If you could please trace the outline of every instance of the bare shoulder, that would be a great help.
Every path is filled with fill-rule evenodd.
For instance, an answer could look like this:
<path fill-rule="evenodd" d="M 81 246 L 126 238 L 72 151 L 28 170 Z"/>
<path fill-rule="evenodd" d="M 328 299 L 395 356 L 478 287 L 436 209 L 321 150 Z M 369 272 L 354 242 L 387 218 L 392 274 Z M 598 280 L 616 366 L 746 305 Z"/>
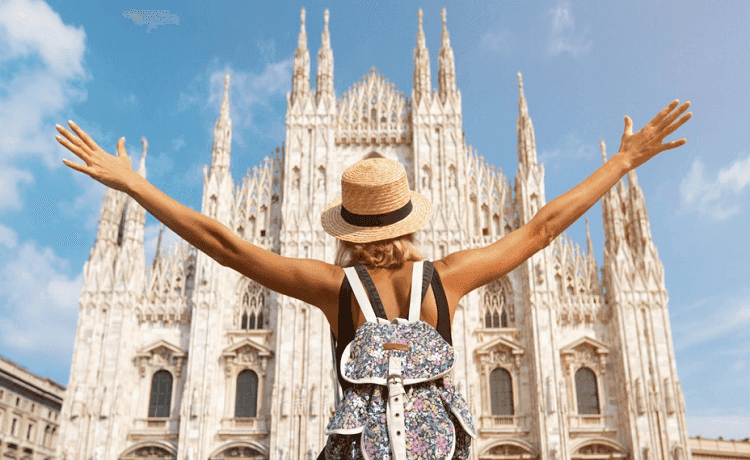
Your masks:
<path fill-rule="evenodd" d="M 502 238 L 494 243 L 483 247 L 468 249 L 455 252 L 435 262 L 435 267 L 441 278 L 450 305 L 454 298 L 456 305 L 460 299 L 471 291 L 498 279 L 504 276 L 537 252 L 549 244 L 549 239 L 542 226 L 527 224 Z"/>

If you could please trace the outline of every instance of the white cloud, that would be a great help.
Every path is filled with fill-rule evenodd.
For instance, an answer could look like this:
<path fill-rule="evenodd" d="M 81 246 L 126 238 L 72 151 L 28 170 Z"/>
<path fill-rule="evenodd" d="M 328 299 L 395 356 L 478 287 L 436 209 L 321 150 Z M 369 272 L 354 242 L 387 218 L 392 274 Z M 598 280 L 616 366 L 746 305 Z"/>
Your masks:
<path fill-rule="evenodd" d="M 501 30 L 489 31 L 484 34 L 480 42 L 483 47 L 503 55 L 508 56 L 515 48 L 516 41 L 515 37 L 509 29 L 502 29 Z"/>
<path fill-rule="evenodd" d="M 200 103 L 207 91 L 209 95 L 205 105 L 214 108 L 218 114 L 224 90 L 224 77 L 228 73 L 231 79 L 229 95 L 230 99 L 230 115 L 233 127 L 233 139 L 239 146 L 245 146 L 241 130 L 248 129 L 258 132 L 253 116 L 254 108 L 272 110 L 271 101 L 273 97 L 284 96 L 291 88 L 291 76 L 293 64 L 293 59 L 289 58 L 284 60 L 267 64 L 261 73 L 237 71 L 228 65 L 219 69 L 218 60 L 214 59 L 208 66 L 204 74 L 200 74 L 195 76 L 185 91 L 181 91 L 178 98 L 177 111 L 187 110 L 192 106 Z M 212 125 L 209 129 L 214 130 Z"/>
<path fill-rule="evenodd" d="M 7 210 L 17 210 L 22 208 L 22 199 L 20 193 L 20 188 L 21 184 L 28 184 L 33 183 L 33 175 L 28 171 L 22 170 L 9 166 L 3 166 L 0 162 L 0 212 Z"/>
<path fill-rule="evenodd" d="M 544 163 L 546 167 L 552 165 L 555 169 L 559 169 L 562 160 L 568 161 L 572 159 L 582 159 L 587 161 L 595 158 L 597 151 L 595 145 L 587 143 L 578 131 L 573 131 L 565 136 L 563 146 L 550 150 L 542 150 L 538 155 L 538 163 Z"/>
<path fill-rule="evenodd" d="M 63 24 L 59 15 L 41 0 L 11 0 L 0 4 L 0 28 L 5 45 L 0 56 L 4 60 L 27 56 L 38 53 L 46 65 L 48 72 L 65 79 L 78 77 L 84 73 L 82 62 L 85 46 L 85 33 L 83 29 Z"/>
<path fill-rule="evenodd" d="M 17 243 L 17 233 L 11 228 L 0 224 L 0 244 L 11 250 L 16 248 Z"/>
<path fill-rule="evenodd" d="M 172 146 L 175 152 L 177 152 L 183 147 L 186 145 L 184 134 L 177 138 L 172 141 Z"/>
<path fill-rule="evenodd" d="M 701 416 L 697 415 L 692 415 L 689 409 L 686 418 L 688 429 L 688 433 L 690 437 L 698 436 L 717 439 L 720 436 L 726 440 L 730 439 L 739 440 L 747 438 L 750 431 L 750 416 L 712 415 Z"/>
<path fill-rule="evenodd" d="M 563 52 L 568 52 L 574 57 L 585 55 L 590 50 L 592 42 L 584 40 L 585 32 L 577 34 L 570 3 L 564 0 L 559 0 L 556 6 L 549 10 L 548 14 L 552 17 L 552 27 L 548 50 L 549 54 L 553 56 L 557 56 Z"/>
<path fill-rule="evenodd" d="M 72 101 L 85 99 L 86 93 L 74 85 L 74 81 L 87 78 L 83 65 L 86 35 L 83 28 L 64 24 L 58 14 L 44 2 L 39 0 L 11 0 L 0 3 L 0 64 L 12 62 L 7 68 L 12 70 L 0 79 L 0 142 L 3 155 L 0 159 L 0 211 L 21 208 L 20 185 L 33 182 L 33 174 L 14 168 L 12 162 L 33 157 L 40 159 L 47 168 L 56 168 L 60 166 L 64 148 L 54 140 L 55 129 L 52 120 Z"/>
<path fill-rule="evenodd" d="M 95 230 L 97 226 L 103 198 L 106 187 L 88 176 L 72 170 L 73 180 L 82 188 L 83 192 L 72 201 L 62 201 L 59 205 L 62 212 L 70 216 L 82 219 L 84 220 L 84 225 L 87 230 Z"/>
<path fill-rule="evenodd" d="M 735 298 L 720 298 L 712 299 L 707 305 L 719 305 L 723 307 L 714 308 L 708 313 L 699 316 L 694 324 L 682 324 L 676 325 L 674 335 L 675 349 L 680 350 L 684 349 L 725 337 L 732 331 L 750 327 L 750 296 Z"/>
<path fill-rule="evenodd" d="M 696 210 L 718 221 L 724 220 L 738 213 L 740 209 L 739 204 L 734 204 L 737 198 L 750 183 L 750 154 L 745 158 L 739 158 L 727 168 L 723 168 L 717 173 L 715 180 L 704 176 L 704 166 L 699 157 L 694 160 L 690 170 L 682 180 L 679 187 L 684 209 Z"/>
<path fill-rule="evenodd" d="M 71 362 L 77 320 L 79 295 L 83 285 L 82 274 L 79 270 L 70 270 L 68 261 L 57 257 L 51 248 L 40 248 L 28 241 L 21 244 L 0 268 L 0 285 L 7 288 L 0 291 L 0 347 L 12 354 L 30 356 L 32 361 L 58 365 Z M 67 276 L 70 271 L 80 273 L 73 278 Z"/>

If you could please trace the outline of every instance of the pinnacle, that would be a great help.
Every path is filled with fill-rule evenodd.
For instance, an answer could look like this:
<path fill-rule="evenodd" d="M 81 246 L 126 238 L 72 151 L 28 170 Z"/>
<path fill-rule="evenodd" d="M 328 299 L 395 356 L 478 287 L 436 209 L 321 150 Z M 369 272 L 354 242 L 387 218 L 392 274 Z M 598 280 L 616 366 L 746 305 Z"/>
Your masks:
<path fill-rule="evenodd" d="M 148 143 L 145 137 L 142 137 L 141 141 L 142 143 L 143 148 L 142 155 L 140 161 L 138 170 L 138 174 L 145 178 L 146 173 L 145 162 L 147 151 Z"/>

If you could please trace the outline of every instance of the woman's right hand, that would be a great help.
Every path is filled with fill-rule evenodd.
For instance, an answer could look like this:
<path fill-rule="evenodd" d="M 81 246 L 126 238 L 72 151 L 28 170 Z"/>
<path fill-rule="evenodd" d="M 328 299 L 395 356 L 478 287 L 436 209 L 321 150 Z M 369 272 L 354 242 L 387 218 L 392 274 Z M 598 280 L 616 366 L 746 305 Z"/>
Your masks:
<path fill-rule="evenodd" d="M 76 135 L 68 131 L 60 125 L 55 126 L 62 136 L 56 134 L 55 139 L 87 164 L 82 165 L 63 158 L 64 164 L 71 168 L 88 175 L 99 182 L 116 190 L 127 192 L 131 179 L 135 173 L 132 169 L 130 160 L 125 149 L 125 137 L 119 138 L 117 145 L 117 155 L 113 156 L 99 147 L 90 136 L 73 122 L 69 120 L 68 122 Z"/>

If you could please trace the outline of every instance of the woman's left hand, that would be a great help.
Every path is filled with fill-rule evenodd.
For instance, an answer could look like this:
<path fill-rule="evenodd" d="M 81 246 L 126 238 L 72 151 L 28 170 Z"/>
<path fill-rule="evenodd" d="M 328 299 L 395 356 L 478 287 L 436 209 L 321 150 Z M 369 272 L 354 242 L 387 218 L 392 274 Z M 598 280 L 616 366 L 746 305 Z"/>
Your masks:
<path fill-rule="evenodd" d="M 678 108 L 679 101 L 675 100 L 653 118 L 649 123 L 636 133 L 632 133 L 632 120 L 625 115 L 625 127 L 620 148 L 617 154 L 624 162 L 628 170 L 634 169 L 663 151 L 681 146 L 687 142 L 685 138 L 666 143 L 661 142 L 691 118 L 692 113 L 688 112 L 678 120 L 679 116 L 683 114 L 690 106 L 690 102 L 685 102 Z"/>
<path fill-rule="evenodd" d="M 117 155 L 113 156 L 99 147 L 90 136 L 73 122 L 69 120 L 69 124 L 76 135 L 68 131 L 60 125 L 55 126 L 62 136 L 55 135 L 57 141 L 85 162 L 85 166 L 63 158 L 64 164 L 91 177 L 101 183 L 116 190 L 127 192 L 131 178 L 136 174 L 132 169 L 130 160 L 125 149 L 125 137 L 119 138 L 117 145 Z"/>

